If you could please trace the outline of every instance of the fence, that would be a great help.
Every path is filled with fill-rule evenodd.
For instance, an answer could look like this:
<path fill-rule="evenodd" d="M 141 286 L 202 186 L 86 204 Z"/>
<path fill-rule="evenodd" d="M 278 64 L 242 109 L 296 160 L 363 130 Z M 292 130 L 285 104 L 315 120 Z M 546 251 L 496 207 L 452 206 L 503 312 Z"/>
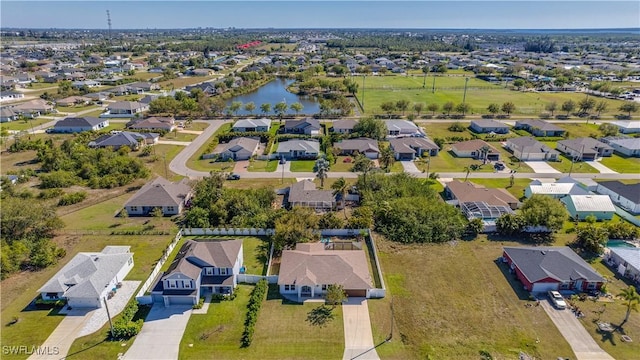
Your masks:
<path fill-rule="evenodd" d="M 637 218 L 632 215 L 625 210 L 616 205 L 614 205 L 616 212 L 617 215 L 637 226 L 640 226 L 640 219 Z"/>
<path fill-rule="evenodd" d="M 366 228 L 367 235 L 366 239 L 371 250 L 371 254 L 375 265 L 375 277 L 377 277 L 379 288 L 371 289 L 369 293 L 370 298 L 384 298 L 386 294 L 386 289 L 378 257 L 377 250 L 373 236 L 370 230 Z"/>
<path fill-rule="evenodd" d="M 182 228 L 182 235 L 223 235 L 246 236 L 270 236 L 274 234 L 274 229 L 240 228 Z"/>
<path fill-rule="evenodd" d="M 243 274 L 239 274 L 237 277 L 237 281 L 240 283 L 247 283 L 254 284 L 258 282 L 263 279 L 267 280 L 269 284 L 276 284 L 278 280 L 278 275 L 271 275 L 265 276 L 259 275 Z"/>
<path fill-rule="evenodd" d="M 178 231 L 175 237 L 165 250 L 161 258 L 156 265 L 148 278 L 144 283 L 138 292 L 136 298 L 140 304 L 147 304 L 151 303 L 151 296 L 145 296 L 145 294 L 156 278 L 162 267 L 169 257 L 172 251 L 181 238 L 183 234 L 183 230 L 182 229 Z"/>

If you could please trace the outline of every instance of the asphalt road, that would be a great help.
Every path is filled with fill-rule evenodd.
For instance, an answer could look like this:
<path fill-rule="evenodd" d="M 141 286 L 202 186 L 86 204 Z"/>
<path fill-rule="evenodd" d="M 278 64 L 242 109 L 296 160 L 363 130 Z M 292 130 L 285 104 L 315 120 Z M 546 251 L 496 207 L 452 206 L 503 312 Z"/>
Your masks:
<path fill-rule="evenodd" d="M 186 164 L 190 157 L 194 155 L 212 136 L 224 123 L 231 122 L 228 120 L 224 120 L 200 121 L 196 120 L 196 122 L 202 122 L 209 123 L 210 125 L 170 162 L 169 169 L 174 173 L 192 178 L 206 177 L 210 174 L 207 172 L 197 171 L 187 168 Z"/>

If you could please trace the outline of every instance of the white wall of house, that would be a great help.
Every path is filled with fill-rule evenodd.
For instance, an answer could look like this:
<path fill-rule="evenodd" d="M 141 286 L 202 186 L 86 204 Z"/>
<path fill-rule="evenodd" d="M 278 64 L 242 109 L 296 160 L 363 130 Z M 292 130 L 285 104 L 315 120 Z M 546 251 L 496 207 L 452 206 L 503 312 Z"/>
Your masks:
<path fill-rule="evenodd" d="M 624 197 L 608 189 L 601 185 L 598 185 L 596 189 L 597 193 L 609 196 L 612 201 L 613 202 L 621 207 L 634 213 L 640 213 L 640 204 L 636 203 L 631 200 Z"/>

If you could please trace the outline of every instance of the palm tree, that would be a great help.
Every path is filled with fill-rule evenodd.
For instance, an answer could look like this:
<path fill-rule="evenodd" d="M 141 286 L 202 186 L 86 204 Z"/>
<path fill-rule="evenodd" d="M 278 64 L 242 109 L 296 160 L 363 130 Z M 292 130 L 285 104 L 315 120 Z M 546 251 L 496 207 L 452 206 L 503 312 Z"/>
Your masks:
<path fill-rule="evenodd" d="M 466 176 L 465 177 L 464 182 L 466 182 L 469 176 L 471 169 L 469 166 L 465 166 L 463 170 L 466 172 Z"/>
<path fill-rule="evenodd" d="M 345 202 L 346 204 L 345 198 L 348 187 L 349 186 L 344 177 L 341 177 L 334 182 L 331 187 L 334 191 L 334 195 L 340 194 L 340 198 L 342 199 L 342 202 L 344 213 L 345 218 L 347 218 L 346 209 Z"/>
<path fill-rule="evenodd" d="M 328 173 L 330 165 L 328 161 L 324 158 L 321 158 L 316 161 L 313 170 L 316 174 L 316 176 L 321 182 L 321 188 L 325 187 L 324 186 L 324 180 L 328 177 Z"/>
<path fill-rule="evenodd" d="M 271 110 L 271 104 L 269 103 L 262 103 L 260 107 L 261 110 L 264 115 L 268 114 Z"/>
<path fill-rule="evenodd" d="M 253 113 L 256 107 L 254 102 L 249 102 L 244 105 L 244 109 L 250 113 L 250 115 L 253 115 Z"/>
<path fill-rule="evenodd" d="M 620 297 L 626 302 L 627 311 L 625 317 L 623 321 L 619 326 L 620 329 L 628 321 L 630 314 L 631 310 L 638 311 L 638 305 L 640 302 L 640 294 L 638 294 L 634 286 L 630 286 L 617 295 Z"/>
<path fill-rule="evenodd" d="M 480 152 L 482 160 L 483 160 L 483 164 L 486 164 L 487 160 L 488 154 L 490 151 L 490 150 L 489 146 L 485 145 L 480 148 Z"/>
<path fill-rule="evenodd" d="M 380 153 L 380 157 L 379 161 L 382 166 L 385 170 L 389 169 L 395 160 L 394 153 L 391 147 L 385 147 Z"/>
<path fill-rule="evenodd" d="M 292 110 L 298 115 L 300 111 L 302 111 L 304 107 L 301 103 L 297 102 L 290 104 L 290 109 Z"/>

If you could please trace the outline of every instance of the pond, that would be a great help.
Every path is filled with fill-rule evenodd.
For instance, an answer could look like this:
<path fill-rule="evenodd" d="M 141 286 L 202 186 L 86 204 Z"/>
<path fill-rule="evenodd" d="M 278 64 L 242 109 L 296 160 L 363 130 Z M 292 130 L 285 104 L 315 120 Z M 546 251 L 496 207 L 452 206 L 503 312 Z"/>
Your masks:
<path fill-rule="evenodd" d="M 242 101 L 243 107 L 238 113 L 240 115 L 249 115 L 249 112 L 244 110 L 244 104 L 251 102 L 255 104 L 254 114 L 262 114 L 260 106 L 265 103 L 271 104 L 271 115 L 275 114 L 274 109 L 275 104 L 285 101 L 288 106 L 296 102 L 303 104 L 303 109 L 299 114 L 306 114 L 310 115 L 319 113 L 320 109 L 319 104 L 313 96 L 299 96 L 287 91 L 287 87 L 295 81 L 288 79 L 276 78 L 276 79 L 259 88 L 255 91 L 235 97 L 227 101 L 228 106 L 234 101 Z M 293 110 L 287 108 L 287 114 L 296 114 Z"/>

